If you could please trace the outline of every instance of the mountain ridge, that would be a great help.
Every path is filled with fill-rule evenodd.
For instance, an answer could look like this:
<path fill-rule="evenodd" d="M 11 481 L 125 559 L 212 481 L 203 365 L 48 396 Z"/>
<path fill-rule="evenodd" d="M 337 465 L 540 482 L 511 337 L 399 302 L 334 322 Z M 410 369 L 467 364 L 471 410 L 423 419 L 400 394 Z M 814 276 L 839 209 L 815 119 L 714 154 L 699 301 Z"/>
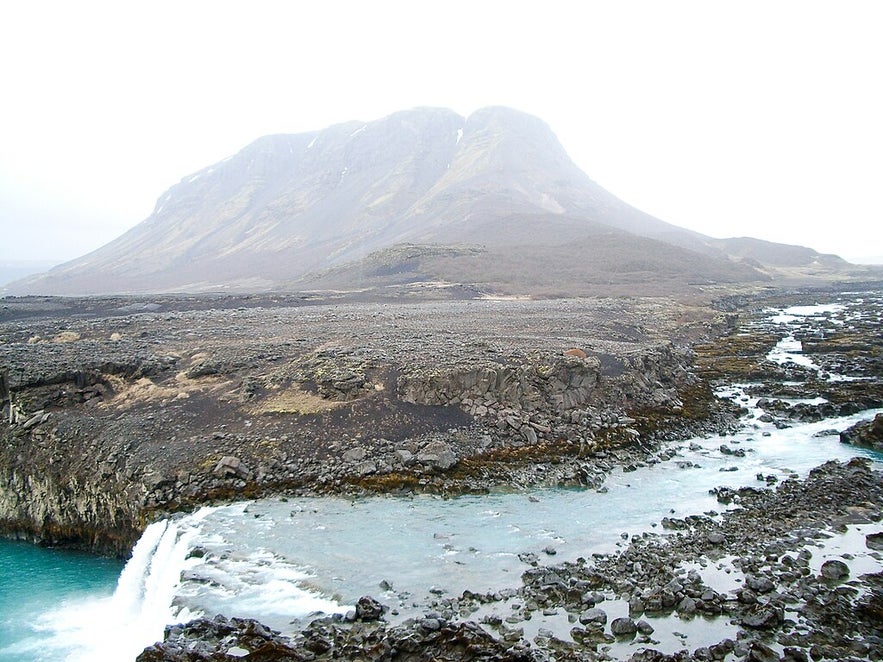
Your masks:
<path fill-rule="evenodd" d="M 701 282 L 760 282 L 768 279 L 767 266 L 811 264 L 819 258 L 813 249 L 778 251 L 770 242 L 715 239 L 662 221 L 627 204 L 595 183 L 571 159 L 546 123 L 533 116 L 503 107 L 487 107 L 464 117 L 444 108 L 420 108 L 402 111 L 371 122 L 352 121 L 305 133 L 262 136 L 228 158 L 187 176 L 160 196 L 151 215 L 123 235 L 87 255 L 8 286 L 7 293 L 78 294 L 272 290 L 310 282 L 310 274 L 337 268 L 397 244 L 442 245 L 473 244 L 485 246 L 488 259 L 500 261 L 506 252 L 523 253 L 528 246 L 562 247 L 561 257 L 586 264 L 610 262 L 587 245 L 583 257 L 565 247 L 612 232 L 604 241 L 605 250 L 631 255 L 638 246 L 655 254 L 645 262 L 665 266 L 665 259 L 702 264 L 701 269 L 668 269 L 670 273 L 694 274 Z M 516 264 L 508 277 L 495 278 L 496 287 L 531 284 Z M 574 268 L 568 271 L 573 279 L 602 277 L 597 269 Z"/>

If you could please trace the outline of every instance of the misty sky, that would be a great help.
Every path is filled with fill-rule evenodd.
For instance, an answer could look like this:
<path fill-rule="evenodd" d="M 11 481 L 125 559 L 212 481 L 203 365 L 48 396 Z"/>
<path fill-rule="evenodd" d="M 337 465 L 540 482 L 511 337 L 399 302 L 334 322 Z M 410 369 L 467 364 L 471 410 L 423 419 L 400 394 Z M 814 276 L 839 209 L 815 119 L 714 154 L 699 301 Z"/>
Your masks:
<path fill-rule="evenodd" d="M 883 3 L 875 1 L 521 2 L 382 2 L 228 2 L 224 1 L 42 2 L 38 0 L 0 5 L 0 260 L 73 258 L 100 246 L 148 216 L 162 192 L 182 178 L 233 153 L 263 134 L 315 130 L 339 121 L 375 119 L 401 109 L 427 105 L 448 107 L 465 115 L 485 105 L 506 105 L 540 116 L 550 125 L 574 160 L 594 180 L 628 202 L 666 221 L 719 237 L 745 235 L 805 245 L 852 259 L 883 255 L 883 38 Z"/>

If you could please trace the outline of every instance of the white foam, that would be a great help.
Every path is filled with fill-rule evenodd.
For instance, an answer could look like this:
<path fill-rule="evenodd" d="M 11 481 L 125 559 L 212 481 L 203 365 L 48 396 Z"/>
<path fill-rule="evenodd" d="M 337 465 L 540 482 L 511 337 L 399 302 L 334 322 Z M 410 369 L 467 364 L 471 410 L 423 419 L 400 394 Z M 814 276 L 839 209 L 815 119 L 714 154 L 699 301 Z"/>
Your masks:
<path fill-rule="evenodd" d="M 52 649 L 69 651 L 65 659 L 71 661 L 133 659 L 147 646 L 162 639 L 165 625 L 189 620 L 198 615 L 174 604 L 182 573 L 189 563 L 187 556 L 202 521 L 213 509 L 204 508 L 179 520 L 163 520 L 149 525 L 134 548 L 132 556 L 121 574 L 114 594 L 109 597 L 63 605 L 43 617 L 37 625 L 38 630 L 51 634 L 46 646 Z"/>

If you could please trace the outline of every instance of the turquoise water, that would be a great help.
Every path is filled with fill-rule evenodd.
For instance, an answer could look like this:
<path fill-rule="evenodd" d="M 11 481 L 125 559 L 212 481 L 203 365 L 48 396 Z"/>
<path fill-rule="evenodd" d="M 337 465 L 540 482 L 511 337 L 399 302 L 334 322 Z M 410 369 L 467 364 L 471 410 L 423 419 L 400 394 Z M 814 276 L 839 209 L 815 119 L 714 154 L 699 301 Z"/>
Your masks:
<path fill-rule="evenodd" d="M 46 621 L 54 611 L 69 605 L 112 595 L 124 563 L 119 561 L 75 552 L 41 548 L 27 543 L 0 539 L 0 662 L 16 662 L 60 659 L 58 650 L 66 647 Z"/>

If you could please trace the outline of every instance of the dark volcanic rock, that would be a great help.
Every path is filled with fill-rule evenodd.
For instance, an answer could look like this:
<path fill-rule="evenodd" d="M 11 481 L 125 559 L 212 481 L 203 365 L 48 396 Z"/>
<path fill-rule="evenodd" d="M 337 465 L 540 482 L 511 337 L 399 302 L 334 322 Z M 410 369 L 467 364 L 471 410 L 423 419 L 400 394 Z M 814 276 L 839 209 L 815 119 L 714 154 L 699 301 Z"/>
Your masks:
<path fill-rule="evenodd" d="M 883 451 L 883 414 L 877 414 L 872 421 L 864 421 L 856 424 L 839 434 L 841 442 L 853 445 L 865 447 Z"/>
<path fill-rule="evenodd" d="M 313 622 L 301 633 L 292 637 L 286 637 L 252 620 L 217 616 L 213 619 L 199 619 L 184 626 L 174 626 L 166 629 L 164 641 L 146 649 L 137 658 L 137 662 L 199 662 L 213 660 L 230 661 L 244 659 L 262 662 L 279 661 L 298 662 L 328 660 L 375 660 L 379 662 L 451 662 L 479 660 L 486 662 L 530 662 L 539 659 L 529 652 L 517 650 L 496 640 L 477 625 L 471 623 L 457 624 L 435 620 L 430 627 L 427 621 L 409 621 L 395 628 L 384 624 L 354 627 L 343 625 L 333 619 L 321 619 Z"/>
<path fill-rule="evenodd" d="M 847 564 L 839 560 L 828 560 L 823 563 L 820 570 L 821 576 L 827 579 L 838 580 L 843 579 L 848 577 L 850 573 Z"/>

